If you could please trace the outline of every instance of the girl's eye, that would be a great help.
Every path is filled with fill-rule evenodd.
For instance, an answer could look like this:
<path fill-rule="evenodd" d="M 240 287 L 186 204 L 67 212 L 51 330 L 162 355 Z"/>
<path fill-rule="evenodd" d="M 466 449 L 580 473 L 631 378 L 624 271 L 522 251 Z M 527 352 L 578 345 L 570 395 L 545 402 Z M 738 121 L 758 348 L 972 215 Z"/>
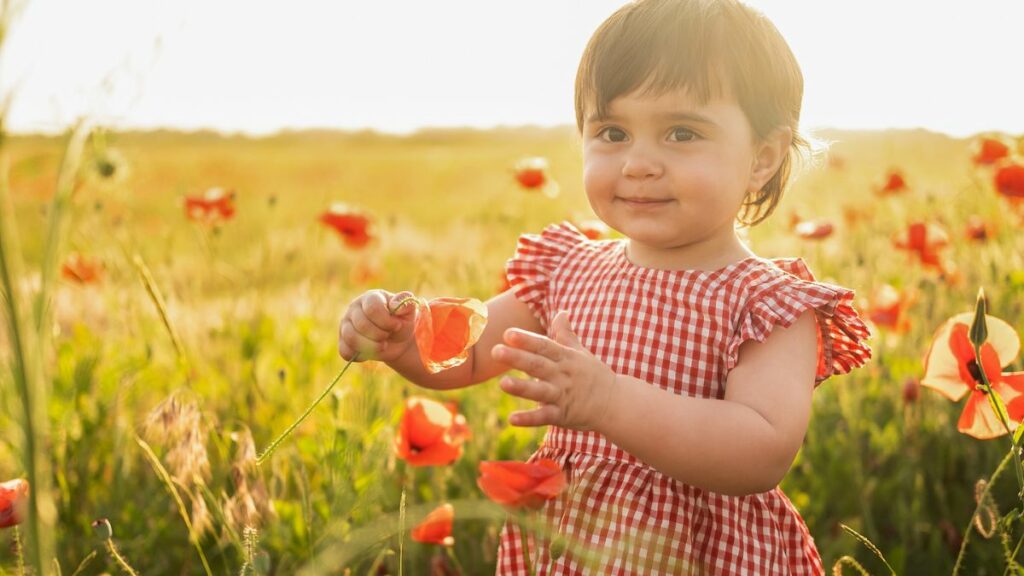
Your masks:
<path fill-rule="evenodd" d="M 610 142 L 620 142 L 625 139 L 625 133 L 621 129 L 613 127 L 608 127 L 599 132 L 598 137 Z"/>
<path fill-rule="evenodd" d="M 689 129 L 685 128 L 674 128 L 671 133 L 671 134 L 675 141 L 680 141 L 682 142 L 695 140 L 699 137 L 696 133 Z"/>

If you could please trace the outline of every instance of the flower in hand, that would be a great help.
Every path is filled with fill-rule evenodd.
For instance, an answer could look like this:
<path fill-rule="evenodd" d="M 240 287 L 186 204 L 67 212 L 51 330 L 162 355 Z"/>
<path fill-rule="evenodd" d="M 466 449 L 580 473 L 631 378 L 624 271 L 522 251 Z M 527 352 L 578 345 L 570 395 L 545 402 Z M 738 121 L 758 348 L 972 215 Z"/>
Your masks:
<path fill-rule="evenodd" d="M 424 298 L 418 299 L 419 309 L 415 322 L 414 335 L 425 368 L 432 374 L 460 365 L 468 358 L 469 350 L 478 340 L 484 329 L 487 318 L 487 307 L 477 299 L 466 298 L 440 297 L 427 302 Z"/>
<path fill-rule="evenodd" d="M 585 348 L 570 327 L 568 312 L 560 311 L 550 323 L 554 339 L 522 330 L 512 329 L 505 332 L 505 343 L 493 347 L 492 354 L 496 360 L 528 374 L 532 380 L 505 376 L 500 381 L 501 388 L 510 394 L 540 403 L 539 407 L 533 410 L 516 412 L 510 415 L 509 423 L 520 426 L 534 426 L 553 425 L 580 430 L 593 430 L 607 416 L 617 377 L 613 370 Z"/>

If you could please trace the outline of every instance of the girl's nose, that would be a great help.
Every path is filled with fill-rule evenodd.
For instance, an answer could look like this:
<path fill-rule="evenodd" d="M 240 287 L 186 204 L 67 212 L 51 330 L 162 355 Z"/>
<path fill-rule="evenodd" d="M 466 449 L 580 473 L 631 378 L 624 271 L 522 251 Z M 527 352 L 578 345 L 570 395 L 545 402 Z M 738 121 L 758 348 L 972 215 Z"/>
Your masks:
<path fill-rule="evenodd" d="M 653 151 L 640 146 L 633 146 L 627 154 L 622 169 L 622 175 L 628 178 L 639 179 L 654 178 L 660 176 L 663 169 L 661 161 Z"/>

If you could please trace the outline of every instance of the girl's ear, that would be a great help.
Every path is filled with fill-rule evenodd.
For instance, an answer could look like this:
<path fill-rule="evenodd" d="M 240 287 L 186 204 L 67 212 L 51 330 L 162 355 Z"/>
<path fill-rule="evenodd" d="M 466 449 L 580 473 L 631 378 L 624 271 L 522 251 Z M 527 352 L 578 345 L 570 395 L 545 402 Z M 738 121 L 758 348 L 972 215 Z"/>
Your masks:
<path fill-rule="evenodd" d="M 761 190 L 777 172 L 788 153 L 792 138 L 792 129 L 783 126 L 775 129 L 764 138 L 755 143 L 750 179 L 747 194 L 752 194 Z"/>

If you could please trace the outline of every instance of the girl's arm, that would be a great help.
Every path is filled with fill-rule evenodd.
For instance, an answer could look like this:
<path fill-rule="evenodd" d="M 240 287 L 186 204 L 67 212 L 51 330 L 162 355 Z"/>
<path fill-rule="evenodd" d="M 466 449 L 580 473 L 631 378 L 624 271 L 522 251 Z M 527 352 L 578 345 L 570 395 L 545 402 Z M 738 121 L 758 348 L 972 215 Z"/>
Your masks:
<path fill-rule="evenodd" d="M 506 377 L 500 383 L 504 391 L 539 403 L 537 409 L 510 414 L 510 424 L 524 426 L 556 425 L 581 430 L 593 430 L 662 473 L 690 485 L 727 495 L 747 495 L 773 489 L 787 472 L 801 444 L 807 427 L 817 360 L 816 330 L 814 312 L 805 312 L 787 329 L 777 326 L 761 344 L 751 340 L 740 346 L 738 363 L 727 376 L 725 399 L 704 399 L 677 395 L 632 377 L 619 375 L 585 348 L 571 329 L 566 312 L 559 312 L 551 322 L 553 339 L 509 330 L 503 342 L 492 349 L 493 356 L 533 378 Z"/>
<path fill-rule="evenodd" d="M 679 396 L 632 377 L 617 375 L 605 416 L 597 427 L 609 440 L 666 475 L 691 485 L 718 493 L 737 496 L 764 492 L 775 488 L 789 469 L 803 440 L 808 423 L 817 362 L 816 321 L 813 311 L 807 311 L 789 328 L 775 327 L 764 342 L 748 341 L 741 345 L 738 362 L 727 377 L 725 398 L 721 400 Z"/>
<path fill-rule="evenodd" d="M 484 330 L 476 344 L 470 348 L 467 361 L 456 367 L 431 375 L 423 366 L 415 338 L 402 356 L 387 364 L 393 369 L 407 379 L 421 386 L 437 390 L 447 390 L 465 387 L 483 382 L 509 370 L 512 367 L 493 359 L 490 350 L 500 342 L 506 330 L 513 327 L 539 334 L 545 333 L 542 327 L 527 305 L 517 299 L 511 289 L 492 298 L 485 303 L 488 315 Z"/>

